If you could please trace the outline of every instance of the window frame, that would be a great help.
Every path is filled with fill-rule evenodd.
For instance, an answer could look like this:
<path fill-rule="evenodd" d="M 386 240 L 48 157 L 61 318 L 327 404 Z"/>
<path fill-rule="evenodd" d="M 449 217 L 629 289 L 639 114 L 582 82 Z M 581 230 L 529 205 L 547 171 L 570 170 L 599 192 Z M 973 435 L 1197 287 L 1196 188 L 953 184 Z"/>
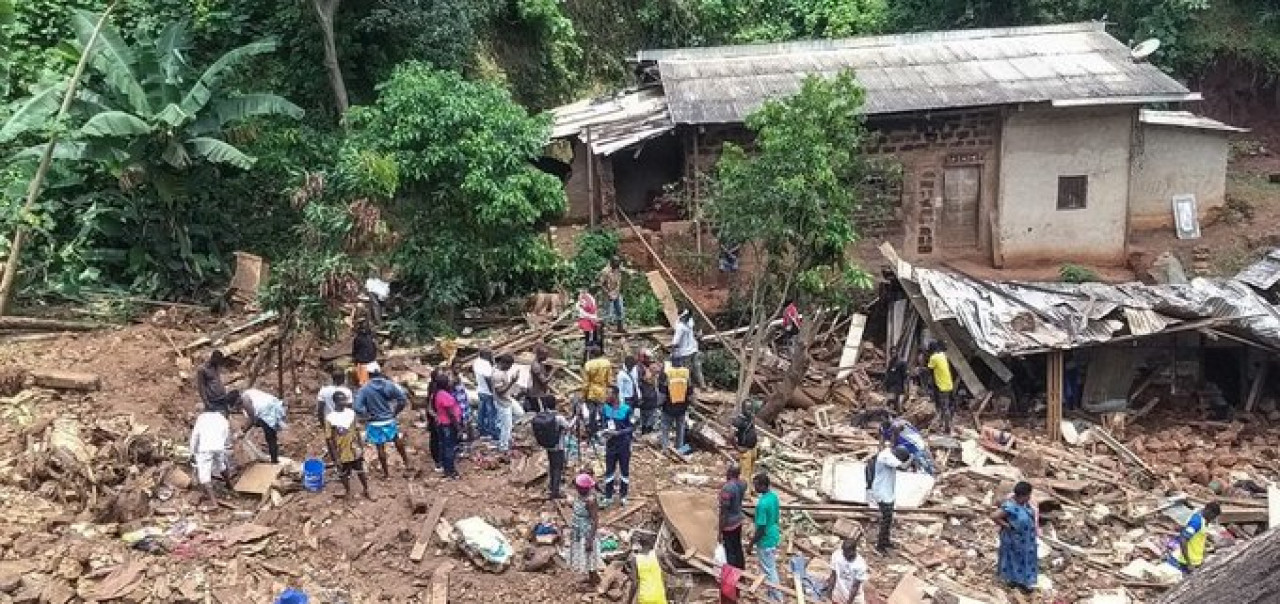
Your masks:
<path fill-rule="evenodd" d="M 1089 186 L 1089 176 L 1082 174 L 1073 174 L 1069 175 L 1058 175 L 1057 182 L 1056 211 L 1069 211 L 1084 210 L 1088 208 Z M 1068 205 L 1063 202 L 1071 200 L 1066 194 L 1074 193 L 1075 186 L 1079 186 L 1079 205 Z"/>

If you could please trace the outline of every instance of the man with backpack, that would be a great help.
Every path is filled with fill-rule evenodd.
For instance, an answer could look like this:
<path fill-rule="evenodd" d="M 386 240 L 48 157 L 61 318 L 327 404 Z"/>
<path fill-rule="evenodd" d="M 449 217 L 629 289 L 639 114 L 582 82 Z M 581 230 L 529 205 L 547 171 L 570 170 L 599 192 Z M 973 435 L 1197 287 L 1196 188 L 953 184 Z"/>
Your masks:
<path fill-rule="evenodd" d="M 685 443 L 687 408 L 694 387 L 690 381 L 690 369 L 684 366 L 686 358 L 676 357 L 664 366 L 664 370 L 659 379 L 659 390 L 663 398 L 661 437 L 661 445 L 664 450 L 669 446 L 669 433 L 674 426 L 676 432 L 676 451 L 682 454 L 687 454 L 687 447 Z"/>
<path fill-rule="evenodd" d="M 550 396 L 542 397 L 542 407 L 530 422 L 535 440 L 547 453 L 548 463 L 548 497 L 553 500 L 563 498 L 561 487 L 566 461 L 566 451 L 565 440 L 568 433 L 575 425 L 575 420 L 570 420 L 556 411 L 556 399 Z"/>

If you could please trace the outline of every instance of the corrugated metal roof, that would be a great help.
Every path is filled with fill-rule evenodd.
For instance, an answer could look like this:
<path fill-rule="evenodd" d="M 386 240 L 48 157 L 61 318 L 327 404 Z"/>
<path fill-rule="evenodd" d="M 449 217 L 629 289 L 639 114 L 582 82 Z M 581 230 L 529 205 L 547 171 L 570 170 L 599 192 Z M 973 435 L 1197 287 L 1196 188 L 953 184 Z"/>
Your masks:
<path fill-rule="evenodd" d="M 590 144 L 592 152 L 599 155 L 607 155 L 675 129 L 668 112 L 666 99 L 661 88 L 652 86 L 636 90 L 627 91 L 611 96 L 584 100 L 550 110 L 554 120 L 552 138 L 564 138 L 576 136 L 586 143 L 586 129 L 590 129 Z"/>
<path fill-rule="evenodd" d="M 1235 276 L 1237 280 L 1262 290 L 1270 290 L 1280 283 L 1280 249 L 1273 249 L 1262 259 L 1247 267 Z"/>
<path fill-rule="evenodd" d="M 852 69 L 866 91 L 865 113 L 880 114 L 962 107 L 1057 101 L 1079 105 L 1114 101 L 1137 104 L 1158 100 L 1176 101 L 1199 98 L 1152 64 L 1132 61 L 1128 47 L 1106 33 L 1102 23 L 1081 23 L 1052 26 L 971 30 L 759 45 L 641 51 L 638 60 L 657 61 L 673 120 L 677 123 L 739 123 L 768 99 L 784 97 L 798 91 L 806 75 L 830 76 Z"/>
<path fill-rule="evenodd" d="M 1140 110 L 1140 121 L 1146 124 L 1212 130 L 1227 132 L 1249 132 L 1248 128 L 1235 127 L 1207 117 L 1196 115 L 1188 111 L 1163 111 L 1144 109 Z"/>
<path fill-rule="evenodd" d="M 996 356 L 1017 356 L 1055 349 L 1064 350 L 1188 329 L 1215 328 L 1272 348 L 1280 348 L 1280 311 L 1240 281 L 1197 279 L 1187 284 L 1151 285 L 1132 283 L 1114 285 L 1098 283 L 1076 284 L 1054 283 L 989 282 L 954 273 L 914 266 L 900 259 L 892 258 L 898 278 L 918 284 L 935 320 L 953 319 L 965 330 L 979 349 Z"/>

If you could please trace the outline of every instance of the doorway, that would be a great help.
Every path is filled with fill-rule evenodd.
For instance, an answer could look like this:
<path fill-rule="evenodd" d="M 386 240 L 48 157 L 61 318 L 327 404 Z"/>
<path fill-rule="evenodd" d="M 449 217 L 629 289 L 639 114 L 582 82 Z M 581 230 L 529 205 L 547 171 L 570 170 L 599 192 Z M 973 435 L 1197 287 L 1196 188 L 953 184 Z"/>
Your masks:
<path fill-rule="evenodd" d="M 979 245 L 979 215 L 981 192 L 981 165 L 963 165 L 945 167 L 943 175 L 943 199 L 941 221 L 941 243 L 944 248 L 973 248 Z"/>

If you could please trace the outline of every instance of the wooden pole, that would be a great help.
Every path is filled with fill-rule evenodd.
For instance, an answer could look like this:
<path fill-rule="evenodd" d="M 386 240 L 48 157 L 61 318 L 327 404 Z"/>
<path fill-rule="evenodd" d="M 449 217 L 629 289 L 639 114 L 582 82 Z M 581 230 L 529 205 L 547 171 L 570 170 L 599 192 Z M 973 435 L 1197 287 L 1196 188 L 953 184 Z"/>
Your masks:
<path fill-rule="evenodd" d="M 701 215 L 701 193 L 697 171 L 697 160 L 700 147 L 698 132 L 695 128 L 693 137 L 694 175 L 693 216 L 693 220 L 695 232 L 696 258 L 695 265 L 699 267 L 697 277 L 699 286 L 703 286 L 703 271 L 704 267 Z"/>
<path fill-rule="evenodd" d="M 12 294 L 21 253 L 26 235 L 26 220 L 20 216 L 9 247 L 9 255 L 5 262 L 4 272 L 0 280 L 0 316 L 6 315 Z M 79 82 L 83 76 L 93 49 L 110 14 L 116 6 L 117 2 L 112 2 L 102 13 L 81 55 L 63 98 L 62 103 L 54 121 L 59 123 L 70 110 Z M 54 151 L 59 139 L 58 134 L 53 134 L 46 146 L 36 172 L 29 185 L 22 211 L 24 215 L 30 212 L 43 187 L 44 181 L 51 166 Z"/>
<path fill-rule="evenodd" d="M 708 325 L 713 332 L 720 331 L 715 324 L 676 278 L 657 252 L 652 247 L 639 229 L 624 211 L 620 207 L 616 213 L 622 216 L 642 244 L 649 253 L 665 276 L 677 289 L 703 321 Z M 737 350 L 726 341 L 725 347 L 735 358 L 744 372 L 747 366 Z"/>
<path fill-rule="evenodd" d="M 595 181 L 595 156 L 592 150 L 592 139 L 590 127 L 588 126 L 584 128 L 585 138 L 585 146 L 587 170 L 587 183 L 589 214 L 589 225 L 594 229 L 597 225 L 597 211 L 595 195 L 596 184 Z"/>
<path fill-rule="evenodd" d="M 1051 351 L 1047 357 L 1047 428 L 1050 439 L 1055 442 L 1062 440 L 1061 428 L 1063 401 L 1063 361 L 1064 353 L 1060 351 Z"/>

